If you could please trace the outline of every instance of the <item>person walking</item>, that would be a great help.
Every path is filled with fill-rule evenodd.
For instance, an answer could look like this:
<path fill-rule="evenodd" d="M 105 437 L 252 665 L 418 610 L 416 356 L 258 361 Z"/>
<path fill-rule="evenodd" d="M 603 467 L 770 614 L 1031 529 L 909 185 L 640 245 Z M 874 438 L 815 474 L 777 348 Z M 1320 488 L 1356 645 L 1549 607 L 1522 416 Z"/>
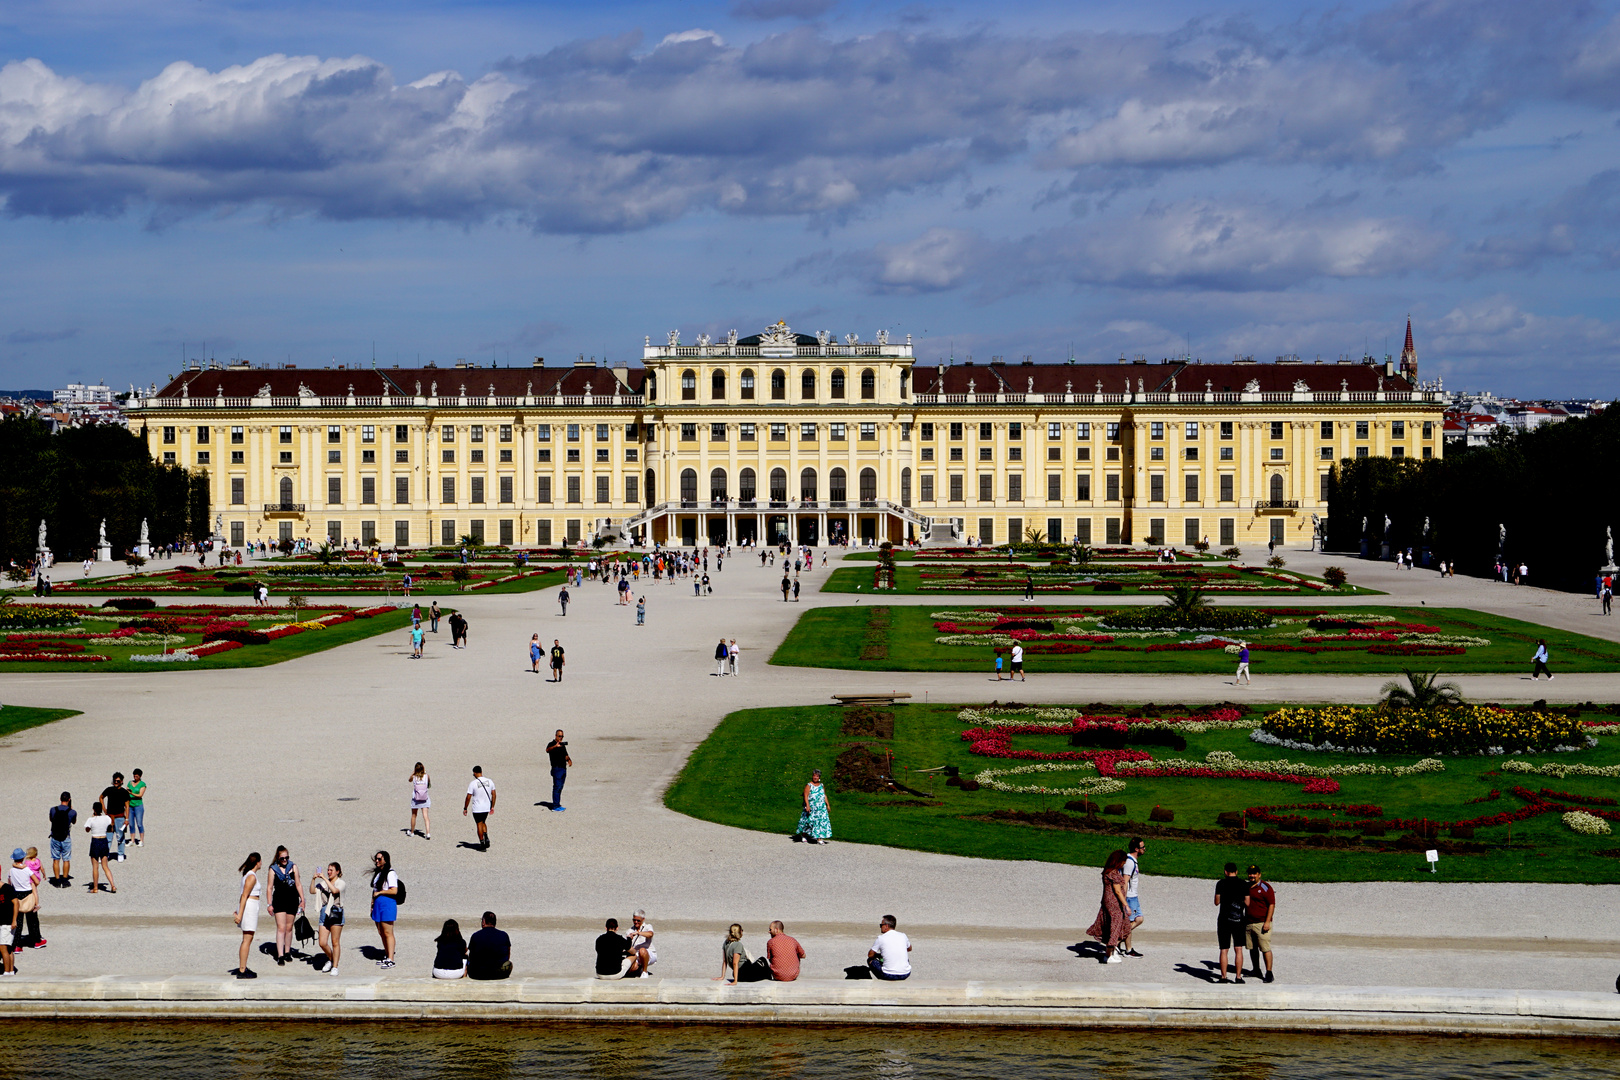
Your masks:
<path fill-rule="evenodd" d="M 565 808 L 561 802 L 561 794 L 567 778 L 567 771 L 572 762 L 567 750 L 568 745 L 562 729 L 557 729 L 553 740 L 547 745 L 546 750 L 549 758 L 552 781 L 552 796 L 550 808 L 553 812 L 563 812 Z"/>
<path fill-rule="evenodd" d="M 714 653 L 717 664 L 716 676 L 725 676 L 729 657 L 729 648 L 726 640 L 722 637 L 716 647 Z"/>
<path fill-rule="evenodd" d="M 1273 953 L 1270 939 L 1276 906 L 1276 898 L 1274 888 L 1263 880 L 1260 868 L 1252 863 L 1247 872 L 1248 881 L 1247 904 L 1245 919 L 1245 944 L 1254 954 L 1254 975 L 1260 976 L 1260 958 L 1263 954 L 1265 966 L 1263 982 L 1273 983 Z M 1238 981 L 1242 981 L 1240 969 Z"/>
<path fill-rule="evenodd" d="M 645 618 L 646 606 L 645 597 L 643 596 L 638 598 L 636 605 L 636 625 L 641 626 L 645 624 Z"/>
<path fill-rule="evenodd" d="M 429 613 L 429 617 L 431 632 L 435 633 L 439 633 L 439 624 L 441 612 L 435 599 L 430 606 Z"/>
<path fill-rule="evenodd" d="M 422 658 L 424 654 L 424 631 L 419 624 L 413 626 L 410 632 L 411 650 L 411 658 Z"/>
<path fill-rule="evenodd" d="M 729 675 L 736 676 L 739 672 L 739 665 L 740 649 L 735 638 L 731 638 L 728 643 L 728 651 Z"/>
<path fill-rule="evenodd" d="M 13 949 L 41 947 L 46 943 L 40 932 L 38 913 L 39 895 L 33 869 L 28 864 L 28 853 L 20 847 L 12 851 L 12 863 L 6 873 L 5 882 L 12 891 L 19 923 L 12 942 Z"/>
<path fill-rule="evenodd" d="M 233 918 L 242 933 L 239 948 L 239 962 L 235 974 L 238 979 L 256 979 L 258 974 L 247 967 L 253 937 L 256 931 L 261 901 L 261 885 L 259 879 L 260 853 L 251 851 L 239 868 L 242 879 L 239 900 Z"/>
<path fill-rule="evenodd" d="M 425 770 L 424 764 L 420 761 L 415 764 L 412 775 L 407 779 L 411 789 L 410 798 L 410 822 L 407 835 L 416 835 L 416 820 L 419 810 L 422 816 L 424 838 L 431 841 L 431 825 L 429 820 L 431 779 Z"/>
<path fill-rule="evenodd" d="M 9 883 L 0 884 L 0 976 L 12 976 L 16 975 L 15 960 L 15 943 L 18 931 L 19 913 L 17 899 Z"/>
<path fill-rule="evenodd" d="M 1009 682 L 1014 675 L 1021 681 L 1027 681 L 1024 672 L 1024 650 L 1021 642 L 1014 641 L 1011 651 L 1011 669 L 1009 675 Z"/>
<path fill-rule="evenodd" d="M 1219 954 L 1219 982 L 1227 984 L 1227 953 L 1230 948 L 1236 983 L 1244 982 L 1242 958 L 1249 889 L 1247 883 L 1239 877 L 1237 863 L 1229 862 L 1224 865 L 1224 876 L 1215 884 L 1214 903 L 1217 909 L 1217 935 Z"/>
<path fill-rule="evenodd" d="M 784 574 L 781 580 L 780 586 L 784 602 L 788 602 L 792 586 L 792 582 L 784 570 Z"/>
<path fill-rule="evenodd" d="M 142 769 L 132 769 L 131 780 L 127 788 L 129 799 L 127 809 L 129 826 L 128 828 L 133 846 L 142 847 L 144 842 L 144 797 L 148 787 L 143 778 Z"/>
<path fill-rule="evenodd" d="M 994 661 L 994 668 L 997 682 L 1002 681 L 1003 677 L 1005 660 L 1002 649 L 998 647 L 993 647 Z"/>
<path fill-rule="evenodd" d="M 803 791 L 803 809 L 793 838 L 796 842 L 803 841 L 824 846 L 831 837 L 829 806 L 820 770 L 815 769 Z"/>
<path fill-rule="evenodd" d="M 1140 838 L 1133 838 L 1128 842 L 1126 858 L 1122 870 L 1126 885 L 1125 899 L 1130 919 L 1122 945 L 1122 951 L 1126 956 L 1139 957 L 1144 955 L 1134 949 L 1132 942 L 1132 934 L 1144 921 L 1141 911 L 1138 895 L 1138 888 L 1140 873 L 1140 858 L 1145 852 L 1145 841 Z"/>
<path fill-rule="evenodd" d="M 566 618 L 568 604 L 570 600 L 570 594 L 568 589 L 565 585 L 560 591 L 558 595 L 558 599 L 561 609 L 562 616 Z"/>
<path fill-rule="evenodd" d="M 1549 654 L 1544 639 L 1538 639 L 1537 648 L 1532 658 L 1533 662 L 1533 681 L 1537 680 L 1543 672 L 1550 682 L 1554 678 L 1548 666 Z"/>
<path fill-rule="evenodd" d="M 793 602 L 799 602 L 800 590 L 800 581 L 796 576 L 792 583 L 792 594 Z"/>
<path fill-rule="evenodd" d="M 1246 641 L 1239 641 L 1239 662 L 1236 675 L 1233 683 L 1234 687 L 1240 683 L 1252 684 L 1249 672 L 1249 665 L 1250 659 L 1249 648 Z"/>
<path fill-rule="evenodd" d="M 540 661 L 544 650 L 537 632 L 531 636 L 531 640 L 529 644 L 529 651 L 531 662 L 531 672 L 538 674 Z"/>
<path fill-rule="evenodd" d="M 1602 611 L 1605 616 L 1612 615 L 1611 608 L 1613 596 L 1613 582 L 1611 577 L 1604 576 L 1600 597 L 1602 605 Z"/>
<path fill-rule="evenodd" d="M 102 791 L 101 800 L 106 814 L 111 817 L 113 824 L 113 834 L 116 840 L 117 848 L 116 861 L 123 862 L 126 858 L 128 791 L 124 786 L 124 775 L 115 771 L 110 785 Z"/>
<path fill-rule="evenodd" d="M 302 883 L 297 865 L 291 861 L 288 849 L 284 846 L 277 846 L 271 866 L 271 910 L 276 925 L 275 958 L 278 966 L 283 966 L 291 958 L 294 920 L 305 910 Z"/>
<path fill-rule="evenodd" d="M 562 681 L 565 662 L 565 652 L 560 643 L 560 639 L 554 639 L 554 644 L 550 651 L 550 666 L 552 673 L 551 682 L 558 683 Z"/>
<path fill-rule="evenodd" d="M 72 806 L 71 792 L 62 791 L 58 804 L 50 808 L 48 812 L 50 846 L 53 876 L 51 882 L 55 887 L 66 888 L 71 884 L 72 826 L 77 822 L 77 812 Z"/>
<path fill-rule="evenodd" d="M 340 864 L 334 861 L 326 865 L 325 872 L 317 871 L 312 877 L 311 892 L 319 897 L 318 945 L 329 959 L 324 974 L 337 977 L 341 952 L 341 935 L 345 920 L 343 902 L 344 883 Z"/>
<path fill-rule="evenodd" d="M 1121 944 L 1129 931 L 1130 917 L 1125 893 L 1126 887 L 1123 875 L 1126 853 L 1117 849 L 1107 857 L 1102 873 L 1103 893 L 1097 918 L 1087 931 L 1087 935 L 1103 945 L 1104 955 L 1102 962 L 1110 964 L 1123 962 L 1123 949 Z"/>
<path fill-rule="evenodd" d="M 469 785 L 464 804 L 464 816 L 471 812 L 482 851 L 488 851 L 490 844 L 487 827 L 487 818 L 493 811 L 497 797 L 495 786 L 491 780 L 483 776 L 481 766 L 474 766 L 472 771 L 473 779 Z"/>
<path fill-rule="evenodd" d="M 377 851 L 373 860 L 371 917 L 377 929 L 385 956 L 377 962 L 377 966 L 386 969 L 394 967 L 395 939 L 395 923 L 397 919 L 397 898 L 399 891 L 399 879 L 391 864 L 391 857 L 387 851 Z"/>
<path fill-rule="evenodd" d="M 113 825 L 113 819 L 104 812 L 104 804 L 98 801 L 93 805 L 91 818 L 86 822 L 85 829 L 91 838 L 90 855 L 92 866 L 92 880 L 87 889 L 94 894 L 99 892 L 99 876 L 105 873 L 110 892 L 116 893 L 116 888 L 108 861 L 110 851 L 107 836 Z"/>
<path fill-rule="evenodd" d="M 458 611 L 451 615 L 450 622 L 453 648 L 465 649 L 467 645 L 468 631 L 468 620 Z"/>

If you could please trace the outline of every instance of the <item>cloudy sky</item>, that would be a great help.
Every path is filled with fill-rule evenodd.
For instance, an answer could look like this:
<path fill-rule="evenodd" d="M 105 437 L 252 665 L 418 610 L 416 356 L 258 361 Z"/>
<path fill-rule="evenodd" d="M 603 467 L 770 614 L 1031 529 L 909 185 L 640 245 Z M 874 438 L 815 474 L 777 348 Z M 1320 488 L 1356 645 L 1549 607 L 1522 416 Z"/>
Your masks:
<path fill-rule="evenodd" d="M 1410 312 L 1425 377 L 1514 395 L 1620 395 L 1620 3 L 1430 0 L 1390 3 L 891 3 L 884 0 L 722 0 L 716 3 L 291 0 L 10 0 L 0 10 L 0 387 L 52 387 L 71 377 L 159 383 L 189 355 L 307 364 L 476 360 L 527 365 L 533 356 L 635 358 L 644 335 L 751 332 L 781 317 L 801 331 L 913 333 L 922 356 L 1114 359 L 1121 355 L 1275 358 L 1396 353 Z"/>

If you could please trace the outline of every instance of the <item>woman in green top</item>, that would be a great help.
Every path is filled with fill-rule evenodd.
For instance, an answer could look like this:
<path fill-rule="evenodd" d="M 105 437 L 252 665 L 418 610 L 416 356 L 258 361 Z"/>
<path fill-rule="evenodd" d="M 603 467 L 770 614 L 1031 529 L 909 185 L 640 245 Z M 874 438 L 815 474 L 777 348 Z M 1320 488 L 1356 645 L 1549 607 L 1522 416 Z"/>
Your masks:
<path fill-rule="evenodd" d="M 812 776 L 803 793 L 803 811 L 798 823 L 794 839 L 816 844 L 826 844 L 831 835 L 830 819 L 827 799 L 820 770 L 812 771 Z"/>
<path fill-rule="evenodd" d="M 132 773 L 132 778 L 127 787 L 129 793 L 128 812 L 129 831 L 133 834 L 132 842 L 137 847 L 142 846 L 144 838 L 144 793 L 147 787 L 142 777 L 142 770 L 136 768 Z"/>

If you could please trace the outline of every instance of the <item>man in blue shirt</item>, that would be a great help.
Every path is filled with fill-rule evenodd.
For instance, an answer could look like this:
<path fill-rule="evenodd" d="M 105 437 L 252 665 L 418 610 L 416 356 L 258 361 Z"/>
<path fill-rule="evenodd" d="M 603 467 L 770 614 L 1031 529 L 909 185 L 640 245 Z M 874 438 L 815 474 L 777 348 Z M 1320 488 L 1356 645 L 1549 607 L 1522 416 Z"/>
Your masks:
<path fill-rule="evenodd" d="M 476 980 L 501 980 L 509 978 L 512 970 L 510 959 L 510 940 L 508 934 L 496 928 L 497 916 L 493 911 L 487 911 L 483 913 L 481 928 L 471 936 L 468 946 L 468 978 Z"/>

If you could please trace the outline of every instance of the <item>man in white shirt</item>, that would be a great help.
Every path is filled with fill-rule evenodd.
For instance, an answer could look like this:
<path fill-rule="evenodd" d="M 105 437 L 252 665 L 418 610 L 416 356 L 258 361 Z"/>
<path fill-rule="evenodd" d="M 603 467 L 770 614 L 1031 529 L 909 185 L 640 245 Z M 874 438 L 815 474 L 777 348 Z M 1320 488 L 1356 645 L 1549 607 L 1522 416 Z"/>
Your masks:
<path fill-rule="evenodd" d="M 899 981 L 907 979 L 911 973 L 909 954 L 911 947 L 908 937 L 897 930 L 897 919 L 892 915 L 885 915 L 880 922 L 880 932 L 868 954 L 868 964 L 876 978 L 889 981 Z"/>
<path fill-rule="evenodd" d="M 1139 957 L 1143 955 L 1134 949 L 1131 939 L 1132 932 L 1144 922 L 1138 898 L 1138 885 L 1140 873 L 1140 858 L 1145 852 L 1145 841 L 1139 838 L 1132 838 L 1128 844 L 1127 855 L 1122 871 L 1126 881 L 1126 899 L 1131 919 L 1126 935 L 1120 947 L 1126 956 Z"/>
<path fill-rule="evenodd" d="M 1024 674 L 1024 649 L 1020 642 L 1015 641 L 1012 647 L 1011 656 L 1011 674 L 1017 676 L 1020 681 L 1027 681 Z"/>
<path fill-rule="evenodd" d="M 489 815 L 493 810 L 497 797 L 495 786 L 492 780 L 483 776 L 481 766 L 475 766 L 472 771 L 473 779 L 469 786 L 464 803 L 464 817 L 470 811 L 475 823 L 481 849 L 487 851 L 490 845 L 486 822 Z"/>

